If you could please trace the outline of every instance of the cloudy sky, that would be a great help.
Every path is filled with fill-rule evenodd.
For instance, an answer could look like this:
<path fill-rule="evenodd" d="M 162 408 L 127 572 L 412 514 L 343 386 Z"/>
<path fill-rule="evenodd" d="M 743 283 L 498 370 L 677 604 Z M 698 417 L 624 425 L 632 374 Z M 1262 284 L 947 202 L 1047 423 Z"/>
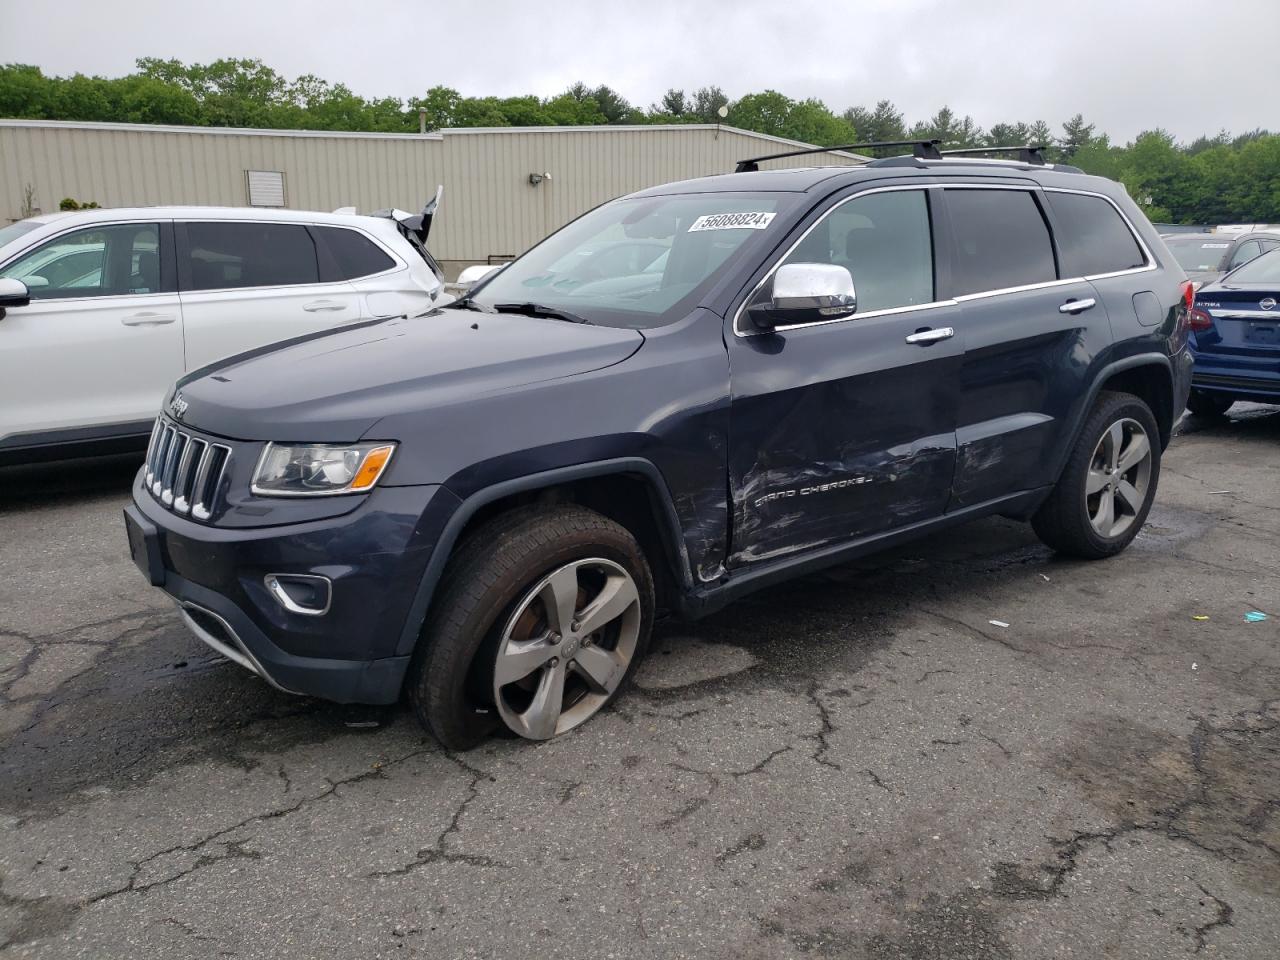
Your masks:
<path fill-rule="evenodd" d="M 0 62 L 35 63 L 51 73 L 126 74 L 141 55 L 201 62 L 228 56 L 261 58 L 289 77 L 311 72 L 368 96 L 414 97 L 434 85 L 450 85 L 469 95 L 556 94 L 575 80 L 609 84 L 639 106 L 651 104 L 667 89 L 719 84 L 731 98 L 770 87 L 795 98 L 818 97 L 836 111 L 888 97 L 914 122 L 945 104 L 985 126 L 1001 121 L 1046 119 L 1055 126 L 1076 111 L 1121 141 L 1146 128 L 1163 127 L 1183 139 L 1218 130 L 1280 129 L 1274 70 L 1280 47 L 1280 0 L 675 0 L 429 0 L 218 0 L 57 0 L 55 20 L 46 4 L 0 0 Z"/>

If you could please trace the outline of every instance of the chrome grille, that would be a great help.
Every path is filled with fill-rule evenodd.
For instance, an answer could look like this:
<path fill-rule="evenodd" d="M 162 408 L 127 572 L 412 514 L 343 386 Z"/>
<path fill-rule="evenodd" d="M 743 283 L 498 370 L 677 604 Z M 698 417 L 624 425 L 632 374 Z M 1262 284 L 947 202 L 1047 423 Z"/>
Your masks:
<path fill-rule="evenodd" d="M 165 507 L 181 515 L 190 515 L 194 520 L 206 521 L 211 517 L 214 501 L 231 457 L 231 447 L 209 441 L 182 430 L 163 418 L 158 418 L 152 432 L 146 459 L 144 482 L 151 493 Z"/>

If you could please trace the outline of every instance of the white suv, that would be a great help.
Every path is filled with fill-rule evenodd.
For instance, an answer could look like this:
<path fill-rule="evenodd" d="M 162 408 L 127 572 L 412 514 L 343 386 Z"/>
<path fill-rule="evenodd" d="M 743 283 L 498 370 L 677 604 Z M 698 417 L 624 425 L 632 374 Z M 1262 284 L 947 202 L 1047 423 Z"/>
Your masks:
<path fill-rule="evenodd" d="M 373 215 L 233 208 L 168 207 L 93 210 L 38 216 L 0 228 L 0 463 L 114 451 L 145 442 L 166 388 L 185 373 L 223 358 L 281 340 L 374 317 L 420 313 L 445 300 L 442 272 L 423 245 L 434 204 L 416 218 L 396 210 Z"/>

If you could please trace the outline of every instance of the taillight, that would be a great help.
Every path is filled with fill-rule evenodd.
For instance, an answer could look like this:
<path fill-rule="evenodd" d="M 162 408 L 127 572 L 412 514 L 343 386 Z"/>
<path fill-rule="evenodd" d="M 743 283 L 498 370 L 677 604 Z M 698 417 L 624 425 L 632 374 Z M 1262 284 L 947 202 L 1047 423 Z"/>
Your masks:
<path fill-rule="evenodd" d="M 1205 311 L 1193 306 L 1190 311 L 1189 318 L 1189 328 L 1193 331 L 1203 331 L 1213 328 L 1213 321 L 1211 316 Z"/>
<path fill-rule="evenodd" d="M 1190 279 L 1182 282 L 1181 288 L 1182 292 L 1182 296 L 1187 310 L 1193 310 L 1196 290 L 1194 283 Z"/>

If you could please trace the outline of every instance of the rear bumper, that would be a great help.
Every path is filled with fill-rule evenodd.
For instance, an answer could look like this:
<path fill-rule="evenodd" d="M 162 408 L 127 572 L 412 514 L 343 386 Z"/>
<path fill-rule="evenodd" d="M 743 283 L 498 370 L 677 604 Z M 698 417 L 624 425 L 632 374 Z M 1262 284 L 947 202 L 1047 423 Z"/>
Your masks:
<path fill-rule="evenodd" d="M 1245 356 L 1224 357 L 1214 354 L 1196 353 L 1191 385 L 1196 389 L 1227 394 L 1244 399 L 1256 399 L 1262 402 L 1275 402 L 1280 396 L 1280 359 Z"/>
<path fill-rule="evenodd" d="M 133 503 L 125 508 L 135 560 L 152 583 L 174 598 L 188 627 L 204 643 L 283 690 L 339 702 L 392 703 L 398 698 L 410 657 L 395 651 L 412 599 L 443 523 L 458 501 L 440 486 L 378 489 L 350 514 L 320 521 L 250 529 L 220 528 L 190 521 L 166 511 L 136 479 Z M 271 574 L 325 578 L 330 585 L 330 600 L 323 614 L 290 611 L 272 594 L 264 580 Z"/>

